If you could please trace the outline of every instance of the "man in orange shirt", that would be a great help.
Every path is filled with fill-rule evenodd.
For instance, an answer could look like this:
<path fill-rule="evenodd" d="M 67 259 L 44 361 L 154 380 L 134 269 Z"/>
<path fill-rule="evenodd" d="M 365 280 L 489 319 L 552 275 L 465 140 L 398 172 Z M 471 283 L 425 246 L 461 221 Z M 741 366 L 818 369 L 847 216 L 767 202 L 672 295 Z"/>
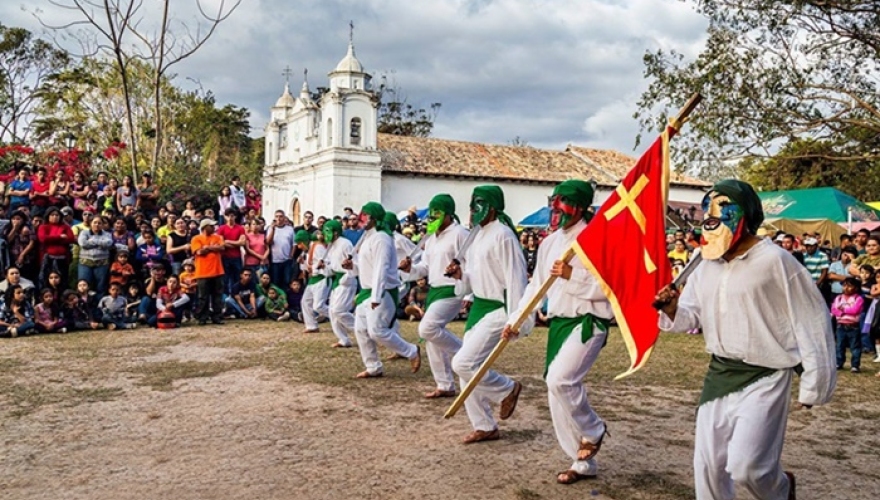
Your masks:
<path fill-rule="evenodd" d="M 195 276 L 197 280 L 198 304 L 196 316 L 200 325 L 207 324 L 210 306 L 212 322 L 216 324 L 223 324 L 223 282 L 224 270 L 221 255 L 225 248 L 223 236 L 215 234 L 216 221 L 207 218 L 200 221 L 200 234 L 191 239 L 191 250 L 194 254 Z"/>

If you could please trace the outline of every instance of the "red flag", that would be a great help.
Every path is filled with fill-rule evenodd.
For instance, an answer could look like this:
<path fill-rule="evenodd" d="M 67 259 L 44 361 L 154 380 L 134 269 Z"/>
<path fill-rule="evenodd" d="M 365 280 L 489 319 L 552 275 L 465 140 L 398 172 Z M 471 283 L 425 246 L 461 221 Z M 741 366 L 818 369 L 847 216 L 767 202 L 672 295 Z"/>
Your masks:
<path fill-rule="evenodd" d="M 630 369 L 616 378 L 622 378 L 635 372 L 645 364 L 659 335 L 658 313 L 651 305 L 657 291 L 672 281 L 671 267 L 667 256 L 665 236 L 665 218 L 669 181 L 668 140 L 676 131 L 669 126 L 644 154 L 612 193 L 577 239 L 574 247 L 584 264 L 598 280 L 610 301 L 631 359 Z"/>

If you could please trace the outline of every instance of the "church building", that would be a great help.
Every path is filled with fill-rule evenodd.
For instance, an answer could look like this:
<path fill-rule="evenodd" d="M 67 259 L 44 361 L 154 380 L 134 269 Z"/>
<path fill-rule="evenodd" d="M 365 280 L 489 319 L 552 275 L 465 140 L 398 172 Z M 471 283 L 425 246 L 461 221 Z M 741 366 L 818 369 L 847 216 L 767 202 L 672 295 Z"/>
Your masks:
<path fill-rule="evenodd" d="M 516 222 L 546 205 L 548 196 L 556 183 L 571 178 L 595 181 L 597 186 L 595 204 L 602 204 L 637 159 L 614 151 L 583 148 L 570 145 L 563 151 L 545 150 L 536 148 L 381 134 L 377 132 L 379 97 L 372 87 L 371 78 L 355 55 L 354 43 L 350 42 L 345 56 L 329 74 L 329 89 L 316 103 L 305 80 L 298 96 L 294 97 L 286 83 L 283 93 L 271 109 L 271 120 L 265 130 L 265 165 L 263 173 L 263 209 L 266 214 L 282 208 L 297 224 L 303 211 L 310 210 L 317 216 L 331 217 L 342 213 L 345 207 L 352 207 L 356 213 L 365 202 L 380 201 L 387 210 L 398 212 L 413 206 L 423 209 L 435 194 L 445 192 L 454 196 L 460 215 L 466 216 L 472 187 L 483 184 L 498 184 L 504 189 L 508 214 Z M 710 184 L 673 173 L 669 196 L 671 206 L 684 209 L 699 204 Z"/>

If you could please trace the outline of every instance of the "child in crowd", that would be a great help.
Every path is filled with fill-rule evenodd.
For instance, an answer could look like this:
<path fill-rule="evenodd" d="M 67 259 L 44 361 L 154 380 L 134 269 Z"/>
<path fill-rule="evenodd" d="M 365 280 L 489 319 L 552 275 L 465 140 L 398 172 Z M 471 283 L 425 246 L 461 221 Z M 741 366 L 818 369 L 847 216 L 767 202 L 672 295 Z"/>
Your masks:
<path fill-rule="evenodd" d="M 63 333 L 67 332 L 64 321 L 60 317 L 58 309 L 55 300 L 55 296 L 53 290 L 45 288 L 39 293 L 40 301 L 35 308 L 35 323 L 37 331 L 43 333 L 52 333 L 56 332 Z"/>
<path fill-rule="evenodd" d="M 268 289 L 264 306 L 268 318 L 278 321 L 285 321 L 290 319 L 290 313 L 287 309 L 288 305 L 286 297 L 278 293 L 278 289 L 273 286 Z"/>
<path fill-rule="evenodd" d="M 289 315 L 289 317 L 293 318 L 302 323 L 302 310 L 301 303 L 303 295 L 302 284 L 298 279 L 293 279 L 290 284 L 289 288 L 286 292 Z"/>
<path fill-rule="evenodd" d="M 62 296 L 62 306 L 61 313 L 65 322 L 65 327 L 68 331 L 96 329 L 100 328 L 100 323 L 96 322 L 79 295 L 74 290 L 66 290 Z"/>
<path fill-rule="evenodd" d="M 195 267 L 192 259 L 186 259 L 183 263 L 183 270 L 180 274 L 179 279 L 181 290 L 189 299 L 187 303 L 184 307 L 184 316 L 181 322 L 186 322 L 192 318 L 192 311 L 195 310 L 195 306 L 197 295 L 197 281 L 195 277 Z"/>
<path fill-rule="evenodd" d="M 870 295 L 871 289 L 875 282 L 874 276 L 875 272 L 874 268 L 869 265 L 863 265 L 859 267 L 859 276 L 861 284 L 861 294 L 866 297 Z"/>
<path fill-rule="evenodd" d="M 135 323 L 125 323 L 126 309 L 126 299 L 120 295 L 120 284 L 111 284 L 109 288 L 109 294 L 101 299 L 99 303 L 99 308 L 102 314 L 102 324 L 111 330 L 126 328 L 135 328 Z"/>
<path fill-rule="evenodd" d="M 836 339 L 837 355 L 837 369 L 842 371 L 846 358 L 846 349 L 849 348 L 851 355 L 851 372 L 856 374 L 860 372 L 861 342 L 859 326 L 859 320 L 864 307 L 864 300 L 859 293 L 860 285 L 859 280 L 853 277 L 847 277 L 843 282 L 843 293 L 834 299 L 830 311 L 837 321 Z"/>
<path fill-rule="evenodd" d="M 110 284 L 116 284 L 124 288 L 135 276 L 135 271 L 132 265 L 128 262 L 129 258 L 129 254 L 127 250 L 117 250 L 116 260 L 113 263 L 110 269 Z"/>
<path fill-rule="evenodd" d="M 144 299 L 140 286 L 137 282 L 130 282 L 127 288 L 127 292 L 125 296 L 126 302 L 126 323 L 136 323 L 137 321 L 138 309 Z"/>
<path fill-rule="evenodd" d="M 157 296 L 156 303 L 157 313 L 147 321 L 150 326 L 157 327 L 158 323 L 158 313 L 169 309 L 175 316 L 175 320 L 178 325 L 182 322 L 184 307 L 189 303 L 189 297 L 182 290 L 178 276 L 171 275 L 167 280 L 165 286 L 161 287 Z"/>
<path fill-rule="evenodd" d="M 4 295 L 4 300 L 0 307 L 0 327 L 5 328 L 7 333 L 12 337 L 16 337 L 20 334 L 27 334 L 32 332 L 35 328 L 34 317 L 34 311 L 27 297 L 23 288 L 19 285 L 11 285 L 7 289 Z"/>
<path fill-rule="evenodd" d="M 161 244 L 157 239 L 153 229 L 147 229 L 141 233 L 144 241 L 137 249 L 136 260 L 139 264 L 145 276 L 149 276 L 149 271 L 154 267 L 163 266 L 164 249 Z"/>
<path fill-rule="evenodd" d="M 182 214 L 182 217 L 188 219 L 194 219 L 196 211 L 194 205 L 192 201 L 186 201 L 185 209 Z"/>
<path fill-rule="evenodd" d="M 62 297 L 65 287 L 61 282 L 62 278 L 60 273 L 57 271 L 51 271 L 47 278 L 46 288 L 52 292 L 53 296 L 53 303 L 57 309 L 60 306 Z"/>
<path fill-rule="evenodd" d="M 77 283 L 77 293 L 83 303 L 89 312 L 91 317 L 95 318 L 99 318 L 100 316 L 98 309 L 98 298 L 96 293 L 90 290 L 89 282 L 85 280 L 79 280 Z"/>

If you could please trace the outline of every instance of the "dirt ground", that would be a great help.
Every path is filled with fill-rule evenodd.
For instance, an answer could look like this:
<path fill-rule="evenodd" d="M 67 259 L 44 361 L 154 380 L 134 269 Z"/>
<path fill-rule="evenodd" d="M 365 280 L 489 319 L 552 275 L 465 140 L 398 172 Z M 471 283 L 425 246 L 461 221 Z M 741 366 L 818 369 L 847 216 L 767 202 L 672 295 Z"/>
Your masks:
<path fill-rule="evenodd" d="M 148 329 L 0 339 L 0 489 L 3 499 L 293 499 L 542 499 L 693 499 L 691 462 L 695 400 L 707 360 L 700 336 L 665 335 L 645 370 L 618 383 L 611 379 L 627 365 L 622 342 L 616 333 L 587 381 L 593 403 L 612 431 L 599 456 L 600 478 L 570 486 L 555 485 L 555 473 L 569 465 L 553 436 L 541 374 L 546 337 L 543 331 L 510 346 L 498 367 L 524 383 L 525 389 L 514 417 L 501 424 L 501 441 L 465 446 L 458 442 L 470 429 L 464 410 L 448 421 L 441 417 L 451 400 L 426 401 L 420 395 L 433 387 L 426 361 L 420 374 L 411 375 L 407 361 L 388 361 L 383 379 L 355 380 L 351 377 L 362 368 L 357 349 L 333 350 L 331 333 L 303 334 L 301 324 L 239 320 L 218 328 L 203 327 L 161 331 Z M 798 477 L 799 499 L 876 499 L 880 494 L 878 421 L 880 417 L 880 382 L 869 359 L 862 375 L 841 374 L 836 402 L 825 407 L 791 413 L 784 462 Z M 415 323 L 404 324 L 405 336 L 415 339 Z"/>

